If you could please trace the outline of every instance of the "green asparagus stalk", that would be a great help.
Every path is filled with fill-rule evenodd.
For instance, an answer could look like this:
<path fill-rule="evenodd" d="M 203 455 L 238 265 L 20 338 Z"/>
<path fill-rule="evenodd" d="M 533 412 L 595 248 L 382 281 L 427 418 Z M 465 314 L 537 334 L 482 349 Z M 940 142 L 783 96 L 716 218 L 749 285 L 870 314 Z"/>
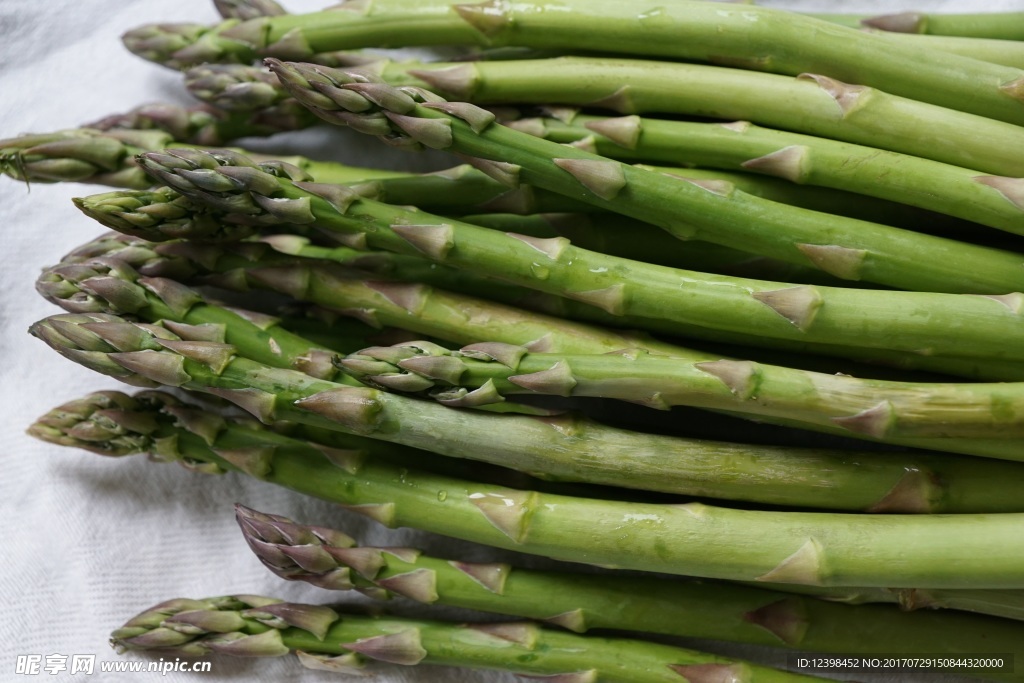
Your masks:
<path fill-rule="evenodd" d="M 359 590 L 375 598 L 405 597 L 424 603 L 484 611 L 543 621 L 580 633 L 595 629 L 613 629 L 825 652 L 874 654 L 887 651 L 906 653 L 941 653 L 1020 652 L 1022 623 L 949 611 L 902 612 L 887 607 L 842 605 L 769 590 L 719 583 L 533 570 L 495 563 L 482 564 L 438 559 L 412 549 L 358 547 L 343 532 L 296 524 L 292 520 L 236 505 L 236 519 L 250 548 L 270 571 L 284 579 L 304 581 L 328 590 Z M 831 627 L 842 623 L 841 632 Z"/>
<path fill-rule="evenodd" d="M 463 483 L 435 478 L 420 479 L 414 471 L 388 478 L 385 492 L 366 466 L 341 488 L 325 475 L 333 466 L 327 461 L 283 464 L 264 450 L 265 479 L 286 482 L 307 493 L 343 500 L 387 524 L 413 526 L 499 547 L 566 560 L 620 568 L 734 580 L 838 586 L 998 589 L 1020 588 L 1024 556 L 1019 539 L 1022 514 L 886 515 L 745 511 L 689 503 L 665 505 L 602 501 Z M 289 371 L 275 370 L 234 357 L 216 377 L 208 366 L 169 351 L 168 344 L 196 352 L 195 343 L 184 347 L 163 331 L 120 322 L 95 314 L 88 316 L 57 316 L 33 326 L 32 331 L 68 358 L 100 372 L 134 382 L 155 380 L 192 389 L 200 376 L 215 381 L 218 394 L 268 419 L 308 420 L 326 427 L 373 416 L 374 404 L 362 401 L 373 392 L 349 387 L 312 393 L 328 384 L 306 377 L 299 383 L 316 398 L 303 400 L 277 382 Z M 264 391 L 253 384 L 255 370 Z M 245 378 L 233 376 L 246 369 Z"/>
<path fill-rule="evenodd" d="M 813 73 L 878 88 L 902 96 L 1013 123 L 1024 123 L 1024 111 L 1019 98 L 1021 71 L 868 34 L 819 20 L 768 8 L 723 6 L 683 0 L 649 14 L 610 0 L 567 1 L 558 12 L 545 11 L 541 2 L 458 4 L 443 1 L 397 0 L 310 14 L 261 18 L 238 24 L 228 22 L 218 27 L 187 26 L 175 36 L 184 40 L 162 42 L 160 27 L 146 27 L 124 34 L 126 47 L 142 57 L 178 68 L 205 61 L 251 62 L 261 56 L 295 56 L 352 47 L 453 44 L 590 50 L 600 44 L 602 51 L 724 63 L 789 75 Z M 191 45 L 174 50 L 183 42 Z"/>
<path fill-rule="evenodd" d="M 349 84 L 336 91 L 355 95 L 365 106 L 355 107 L 348 96 L 342 105 L 319 94 L 305 77 L 324 78 L 321 72 L 277 63 L 275 67 L 298 97 L 306 97 L 308 106 L 363 109 L 362 117 L 380 116 L 381 138 L 425 141 L 431 146 L 487 159 L 491 169 L 500 168 L 512 186 L 522 181 L 590 202 L 597 206 L 658 225 L 681 239 L 700 239 L 733 246 L 741 244 L 745 250 L 802 265 L 813 265 L 839 278 L 874 282 L 904 289 L 1000 294 L 1020 288 L 1020 255 L 774 203 L 744 193 L 728 182 L 691 182 L 623 164 L 578 149 L 566 147 L 495 124 L 490 113 L 468 104 L 432 101 L 423 106 L 405 91 L 381 84 Z M 170 156 L 150 156 L 140 162 L 148 172 L 160 172 L 160 179 L 187 193 L 190 189 L 184 181 L 172 179 L 176 167 L 188 172 L 201 165 L 208 172 L 232 162 L 200 159 L 193 154 L 179 161 Z M 972 269 L 964 264 L 974 257 L 987 268 L 987 282 L 967 282 Z M 930 264 L 955 259 L 961 267 L 952 272 L 947 267 L 927 268 L 918 261 L 928 252 Z M 210 193 L 232 191 L 225 181 Z M 473 120 L 472 125 L 445 110 L 454 111 Z M 381 106 L 364 96 L 366 92 L 386 106 Z M 686 225 L 679 225 L 679 215 L 685 215 Z M 409 90 L 420 97 L 425 93 Z"/>
<path fill-rule="evenodd" d="M 276 372 L 269 367 L 241 357 L 223 361 L 232 348 L 208 342 L 222 353 L 215 369 L 176 371 L 186 388 L 208 392 L 243 387 L 248 397 L 273 392 L 278 396 L 260 417 L 266 421 L 279 419 L 331 428 L 448 456 L 500 465 L 544 479 L 575 482 L 802 507 L 903 512 L 932 510 L 971 511 L 1008 509 L 993 491 L 992 481 L 1009 490 L 1014 501 L 1023 469 L 1015 466 L 922 455 L 907 458 L 888 453 L 865 453 L 743 445 L 648 434 L 609 427 L 580 417 L 560 416 L 493 415 L 476 411 L 451 411 L 444 406 L 355 387 L 347 399 L 361 402 L 366 415 L 345 421 L 318 418 L 316 413 L 287 407 L 286 402 L 317 403 L 317 395 L 343 388 L 338 383 L 309 384 L 310 377 L 290 371 Z M 96 316 L 84 329 L 120 327 L 121 334 L 135 334 L 131 325 L 109 316 Z M 47 337 L 69 326 L 82 318 L 61 318 L 39 333 Z M 186 329 L 175 347 L 199 348 Z M 170 359 L 173 354 L 148 354 L 152 360 L 161 355 L 163 364 L 189 362 Z M 455 403 L 470 406 L 480 402 L 478 393 Z M 499 442 L 493 438 L 497 431 L 505 435 Z M 182 371 L 194 378 L 185 381 Z M 934 481 L 951 482 L 942 487 Z M 153 332 L 167 338 L 166 331 Z"/>
<path fill-rule="evenodd" d="M 30 182 L 87 182 L 134 189 L 152 188 L 153 181 L 135 165 L 135 157 L 141 152 L 186 147 L 204 148 L 176 140 L 166 131 L 158 129 L 140 130 L 115 128 L 107 131 L 84 128 L 47 134 L 27 135 L 0 141 L 0 172 L 19 180 Z M 404 177 L 408 173 L 350 166 L 337 163 L 316 161 L 302 156 L 268 156 L 246 152 L 269 170 L 287 162 L 311 177 L 316 176 L 321 182 L 340 183 L 372 182 L 379 179 Z"/>
<path fill-rule="evenodd" d="M 887 39 L 894 40 L 908 46 L 918 45 L 928 50 L 936 50 L 1016 69 L 1024 68 L 1024 43 L 1018 40 L 955 36 L 943 36 L 927 34 L 892 32 L 867 26 L 859 30 Z"/>
<path fill-rule="evenodd" d="M 672 646 L 632 640 L 582 636 L 544 628 L 528 622 L 459 624 L 385 616 L 365 616 L 338 612 L 330 607 L 293 603 L 248 594 L 195 600 L 177 599 L 160 603 L 137 615 L 111 634 L 111 643 L 120 651 L 138 650 L 196 656 L 215 654 L 262 657 L 281 656 L 294 652 L 306 668 L 362 675 L 367 663 L 378 662 L 409 667 L 421 663 L 509 671 L 531 678 L 562 681 L 598 681 L 610 683 L 671 683 L 729 679 L 753 683 L 779 683 L 824 680 Z"/>
<path fill-rule="evenodd" d="M 831 588 L 785 585 L 777 586 L 779 590 L 811 596 L 824 600 L 852 605 L 858 605 L 878 603 L 895 604 L 903 611 L 952 609 L 1016 620 L 1024 620 L 1024 591 L 944 590 L 903 589 L 888 589 L 882 588 L 866 589 Z"/>
<path fill-rule="evenodd" d="M 267 107 L 255 112 L 228 113 L 206 105 L 187 108 L 176 105 L 161 103 L 143 105 L 123 114 L 115 114 L 82 126 L 86 128 L 107 131 L 124 129 L 135 130 L 159 130 L 168 133 L 177 141 L 188 144 L 207 145 L 221 145 L 236 139 L 249 136 L 266 137 L 277 133 L 307 128 L 316 121 L 308 112 L 290 102 L 282 102 L 277 106 Z"/>
<path fill-rule="evenodd" d="M 813 281 L 826 281 L 817 272 L 765 259 L 750 259 L 747 254 L 705 243 L 688 244 L 686 251 L 656 252 L 662 237 L 671 238 L 645 224 L 627 225 L 631 232 L 621 232 L 615 229 L 624 225 L 621 221 L 603 221 L 600 216 L 591 217 L 568 214 L 531 216 L 490 214 L 472 218 L 477 224 L 493 229 L 544 238 L 557 237 L 573 231 L 583 232 L 584 241 L 602 253 L 613 254 L 654 263 L 667 263 L 674 267 L 700 268 L 707 272 L 720 272 L 738 275 L 768 272 L 789 276 L 800 282 L 803 276 Z M 485 292 L 490 299 L 512 305 L 532 300 L 531 307 L 562 309 L 564 300 L 553 296 L 537 295 L 525 288 L 457 269 L 439 265 L 421 257 L 376 250 L 358 250 L 343 246 L 320 246 L 299 235 L 264 235 L 258 239 L 268 244 L 277 252 L 306 259 L 329 261 L 390 280 L 421 283 L 451 291 L 469 294 Z M 588 314 L 579 312 L 574 317 L 586 319 Z M 654 237 L 648 242 L 641 242 L 646 237 Z"/>
<path fill-rule="evenodd" d="M 802 184 L 819 185 L 900 202 L 1019 234 L 1024 233 L 1024 213 L 992 184 L 992 176 L 926 159 L 810 136 L 766 129 L 744 122 L 717 124 L 670 121 L 636 117 L 607 118 L 579 115 L 567 124 L 556 119 L 531 118 L 508 123 L 509 127 L 563 144 L 592 140 L 594 153 L 619 160 L 662 163 L 679 166 L 688 165 L 760 173 Z"/>
<path fill-rule="evenodd" d="M 388 390 L 418 394 L 426 393 L 442 403 L 461 403 L 476 390 L 497 402 L 512 394 L 536 394 L 614 398 L 665 410 L 674 405 L 686 405 L 755 415 L 767 423 L 778 417 L 809 429 L 891 443 L 980 455 L 972 438 L 1003 437 L 1020 440 L 1019 383 L 971 384 L 909 383 L 856 379 L 737 360 L 693 361 L 626 349 L 618 354 L 592 355 L 534 354 L 522 347 L 499 343 L 470 345 L 457 352 L 436 344 L 418 341 L 364 349 L 339 362 L 348 373 L 367 384 Z"/>
<path fill-rule="evenodd" d="M 1024 331 L 1012 307 L 1013 297 L 969 297 L 921 292 L 889 292 L 805 286 L 706 275 L 620 259 L 576 248 L 563 239 L 539 240 L 502 233 L 365 199 L 340 186 L 312 185 L 269 176 L 235 154 L 212 155 L 186 151 L 173 154 L 148 153 L 139 161 L 143 168 L 197 200 L 247 213 L 260 221 L 307 224 L 353 236 L 370 247 L 423 255 L 435 261 L 507 280 L 516 284 L 598 306 L 614 316 L 632 316 L 748 333 L 752 344 L 761 337 L 916 352 L 929 348 L 931 355 L 1019 359 L 1010 340 Z M 835 246 L 805 245 L 805 251 L 832 260 L 849 257 L 856 250 Z M 649 174 L 652 179 L 666 181 L 669 193 L 691 188 L 710 196 L 717 196 L 693 184 Z M 578 180 L 548 161 L 560 181 L 578 185 Z M 928 311 L 927 319 L 906 316 L 908 310 Z M 628 189 L 622 195 L 639 204 L 640 193 Z M 862 250 L 853 259 L 872 260 Z M 550 144 L 525 135 L 533 143 Z M 678 296 L 682 287 L 690 296 Z"/>
<path fill-rule="evenodd" d="M 113 457 L 147 453 L 157 462 L 175 461 L 193 471 L 208 474 L 231 471 L 261 478 L 271 483 L 371 513 L 364 503 L 393 497 L 398 503 L 393 524 L 435 531 L 442 529 L 441 516 L 449 492 L 470 486 L 469 482 L 451 478 L 459 474 L 429 475 L 413 461 L 398 461 L 394 454 L 380 452 L 386 444 L 325 430 L 302 430 L 300 425 L 267 426 L 249 418 L 220 416 L 220 410 L 198 409 L 162 391 L 143 391 L 131 396 L 107 390 L 64 404 L 44 416 L 29 429 L 30 434 L 45 441 Z M 829 600 L 857 604 L 865 602 L 898 602 L 904 610 L 940 607 L 1021 619 L 1021 591 L 824 588 L 781 583 L 776 590 L 819 595 Z M 425 517 L 413 515 L 416 498 L 398 484 L 409 480 L 415 488 L 436 487 L 434 498 L 423 497 Z M 325 456 L 335 467 L 318 467 Z M 302 478 L 314 470 L 316 479 Z M 591 614 L 585 623 L 593 623 L 595 615 Z M 475 467 L 472 476 L 476 479 L 480 473 Z"/>

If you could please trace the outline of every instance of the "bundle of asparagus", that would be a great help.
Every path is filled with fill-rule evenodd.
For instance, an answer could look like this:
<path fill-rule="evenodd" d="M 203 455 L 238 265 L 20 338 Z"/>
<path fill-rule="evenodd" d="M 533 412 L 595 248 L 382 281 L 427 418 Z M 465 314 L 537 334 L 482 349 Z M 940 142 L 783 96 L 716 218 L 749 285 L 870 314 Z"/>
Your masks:
<path fill-rule="evenodd" d="M 139 453 L 201 473 L 235 473 L 217 499 L 279 505 L 269 483 L 343 507 L 347 516 L 309 527 L 241 505 L 235 509 L 242 538 L 272 576 L 403 604 L 416 615 L 367 615 L 352 597 L 343 609 L 311 605 L 312 588 L 287 601 L 250 594 L 160 602 L 112 633 L 115 648 L 169 655 L 297 655 L 311 669 L 360 674 L 367 664 L 435 664 L 496 670 L 549 681 L 816 681 L 808 667 L 763 646 L 839 656 L 911 655 L 967 662 L 958 674 L 994 680 L 1024 680 L 1013 668 L 1022 631 L 1024 497 L 1022 307 L 1024 15 L 806 15 L 758 6 L 679 0 L 646 11 L 611 2 L 452 3 L 447 0 L 348 0 L 333 8 L 291 13 L 270 0 L 216 1 L 221 23 L 150 24 L 123 35 L 129 51 L 179 71 L 201 105 L 148 104 L 83 126 L 0 140 L 0 171 L 28 183 L 86 182 L 109 190 L 74 198 L 78 210 L 115 232 L 98 236 L 44 269 L 35 289 L 66 312 L 33 323 L 30 332 L 69 361 L 144 390 L 132 396 L 108 389 L 63 404 L 37 419 L 28 432 L 39 440 L 116 457 Z M 366 168 L 259 138 L 304 129 L 337 149 L 375 135 L 395 151 L 436 149 L 430 167 Z M 437 621 L 437 606 L 500 614 L 512 623 Z M 436 544 L 429 533 L 471 544 L 450 562 L 409 546 Z M 374 524 L 417 530 L 399 540 L 352 521 L 350 511 Z M 590 629 L 630 631 L 630 641 L 587 634 Z M 900 680 L 933 680 L 933 669 L 900 672 Z M 683 639 L 684 648 L 652 643 L 644 634 Z M 376 50 L 409 45 L 429 48 L 414 55 Z"/>

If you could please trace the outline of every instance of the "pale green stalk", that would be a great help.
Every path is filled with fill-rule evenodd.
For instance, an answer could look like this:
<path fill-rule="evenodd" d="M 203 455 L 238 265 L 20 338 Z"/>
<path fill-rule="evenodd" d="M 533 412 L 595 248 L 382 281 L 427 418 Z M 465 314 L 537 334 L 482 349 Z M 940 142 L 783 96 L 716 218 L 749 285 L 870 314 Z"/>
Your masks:
<path fill-rule="evenodd" d="M 782 419 L 786 425 L 888 443 L 968 454 L 1019 459 L 1024 403 L 1021 383 L 955 384 L 869 380 L 799 370 L 743 360 L 692 361 L 684 357 L 661 356 L 629 349 L 616 354 L 584 355 L 532 353 L 520 346 L 497 343 L 473 344 L 456 352 L 432 343 L 420 341 L 363 349 L 340 362 L 347 372 L 364 383 L 387 390 L 419 394 L 424 392 L 444 404 L 499 402 L 514 394 L 615 398 L 663 410 L 680 404 L 752 416 L 769 423 Z"/>
<path fill-rule="evenodd" d="M 623 639 L 587 637 L 544 628 L 530 622 L 461 624 L 380 615 L 370 616 L 338 612 L 326 606 L 292 603 L 251 595 L 235 595 L 198 600 L 176 599 L 163 602 L 136 616 L 112 633 L 111 642 L 118 651 L 141 650 L 156 654 L 200 656 L 211 654 L 258 657 L 272 657 L 296 653 L 301 664 L 311 669 L 359 676 L 367 674 L 366 665 L 372 663 L 411 666 L 421 663 L 513 672 L 528 677 L 569 683 L 591 681 L 614 683 L 674 683 L 726 677 L 738 683 L 780 683 L 824 680 L 671 646 Z"/>

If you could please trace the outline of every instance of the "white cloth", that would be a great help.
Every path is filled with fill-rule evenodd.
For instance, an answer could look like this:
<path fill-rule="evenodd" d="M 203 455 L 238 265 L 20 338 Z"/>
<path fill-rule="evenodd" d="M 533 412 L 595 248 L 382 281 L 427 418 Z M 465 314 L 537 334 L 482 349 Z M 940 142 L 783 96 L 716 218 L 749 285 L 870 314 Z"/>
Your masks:
<path fill-rule="evenodd" d="M 336 525 L 373 544 L 415 543 L 447 556 L 480 559 L 497 556 L 470 544 L 408 532 L 389 531 L 330 505 L 241 476 L 204 477 L 175 466 L 149 464 L 143 457 L 108 459 L 30 439 L 23 431 L 35 418 L 60 403 L 102 388 L 132 390 L 62 359 L 24 332 L 33 321 L 58 311 L 32 291 L 38 271 L 101 230 L 73 207 L 70 198 L 106 190 L 85 184 L 25 185 L 0 177 L 0 215 L 4 216 L 0 277 L 0 338 L 3 411 L 0 415 L 0 453 L 3 460 L 0 505 L 6 523 L 0 585 L 4 608 L 0 624 L 0 680 L 30 680 L 14 674 L 17 655 L 96 654 L 101 661 L 117 658 L 106 643 L 109 632 L 137 612 L 167 598 L 253 593 L 306 602 L 359 601 L 359 595 L 333 594 L 299 583 L 285 583 L 265 570 L 246 547 L 232 518 L 234 501 L 309 523 Z M 144 0 L 4 0 L 0 5 L 0 137 L 70 128 L 151 100 L 190 104 L 177 75 L 136 58 L 122 48 L 118 36 L 129 28 L 156 21 L 215 21 L 211 3 Z M 259 661 L 223 657 L 214 660 L 211 674 L 167 674 L 165 681 L 337 681 L 335 675 L 304 670 L 292 657 Z M 379 667 L 376 681 L 513 681 L 513 676 L 427 667 Z M 351 134 L 338 158 L 368 165 L 400 164 L 420 168 L 432 161 L 388 150 L 372 140 Z M 1020 9 L 1020 0 L 959 1 L 919 1 L 917 8 L 953 11 Z M 34 678 L 45 681 L 157 681 L 157 674 L 99 674 L 41 673 Z M 308 132 L 288 137 L 295 151 L 320 152 L 328 133 Z M 883 12 L 893 10 L 890 0 L 842 2 L 842 12 Z M 823 0 L 789 0 L 787 7 L 836 11 L 841 6 Z M 328 4 L 322 0 L 292 0 L 286 3 L 291 11 L 310 11 Z M 393 607 L 404 614 L 424 613 L 421 607 L 397 600 Z M 887 680 L 946 680 L 942 676 L 898 676 Z M 886 680 L 860 674 L 860 680 Z"/>

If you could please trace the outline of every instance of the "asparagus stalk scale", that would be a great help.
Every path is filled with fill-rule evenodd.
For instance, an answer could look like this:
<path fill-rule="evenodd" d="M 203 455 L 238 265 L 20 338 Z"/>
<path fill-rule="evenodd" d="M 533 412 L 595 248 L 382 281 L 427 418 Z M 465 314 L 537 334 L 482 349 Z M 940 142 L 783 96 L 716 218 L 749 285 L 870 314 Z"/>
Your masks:
<path fill-rule="evenodd" d="M 119 651 L 137 650 L 190 655 L 281 656 L 294 652 L 304 666 L 313 669 L 360 675 L 369 661 L 408 666 L 422 663 L 510 671 L 531 678 L 564 681 L 598 681 L 610 683 L 671 683 L 730 680 L 754 683 L 780 683 L 824 680 L 820 678 L 777 670 L 672 646 L 631 640 L 583 636 L 547 629 L 531 623 L 456 624 L 386 616 L 363 616 L 338 612 L 330 607 L 293 603 L 248 594 L 199 600 L 177 599 L 160 603 L 139 614 L 111 634 L 111 642 Z"/>
<path fill-rule="evenodd" d="M 149 153 L 140 162 L 143 168 L 200 202 L 244 212 L 262 222 L 303 223 L 354 236 L 371 247 L 427 256 L 431 259 L 532 288 L 598 306 L 614 316 L 626 315 L 751 334 L 751 339 L 766 337 L 824 344 L 840 344 L 913 352 L 928 349 L 936 355 L 1016 359 L 1011 339 L 1023 332 L 1010 297 L 971 297 L 921 292 L 887 292 L 804 286 L 714 276 L 619 259 L 576 248 L 563 239 L 542 240 L 502 234 L 476 226 L 363 199 L 342 187 L 298 184 L 263 173 L 236 155 L 206 155 L 183 151 L 175 155 Z M 833 246 L 806 245 L 809 252 L 833 260 L 838 257 L 871 260 L 863 251 Z M 692 184 L 663 178 L 674 196 L 683 185 L 708 195 L 714 194 Z M 579 185 L 575 177 L 549 162 L 558 181 Z M 927 319 L 907 316 L 909 310 L 928 311 Z M 523 135 L 536 143 L 548 143 Z"/>
<path fill-rule="evenodd" d="M 289 519 L 236 506 L 236 518 L 250 547 L 265 566 L 283 579 L 305 581 L 329 590 L 360 590 L 374 597 L 402 596 L 424 603 L 485 611 L 544 621 L 579 633 L 595 629 L 612 629 L 801 649 L 805 651 L 874 654 L 885 651 L 905 653 L 944 653 L 1017 652 L 1020 648 L 1022 624 L 950 611 L 901 612 L 887 607 L 843 605 L 757 588 L 718 583 L 533 570 L 495 563 L 481 564 L 435 558 L 413 549 L 358 547 L 342 532 L 297 524 Z M 842 631 L 830 629 L 829 624 L 842 624 Z"/>
<path fill-rule="evenodd" d="M 308 376 L 259 364 L 240 357 L 223 360 L 229 348 L 222 344 L 200 344 L 187 336 L 184 343 L 168 342 L 189 351 L 206 346 L 221 353 L 216 369 L 200 368 L 175 374 L 186 387 L 207 392 L 243 387 L 243 395 L 264 402 L 261 420 L 280 419 L 338 430 L 449 456 L 501 465 L 541 478 L 692 495 L 749 500 L 781 505 L 879 511 L 970 510 L 1005 510 L 1007 503 L 993 492 L 992 481 L 1011 491 L 1021 475 L 1020 466 L 994 463 L 979 464 L 952 457 L 796 449 L 712 442 L 622 430 L 572 416 L 536 417 L 451 410 L 443 406 L 356 387 L 343 397 L 363 404 L 366 414 L 351 420 L 322 419 L 317 412 L 290 407 L 290 400 L 316 405 L 318 396 L 343 396 L 342 385 L 325 382 L 311 384 Z M 41 326 L 39 334 L 60 344 L 61 329 L 118 329 L 120 335 L 132 335 L 136 328 L 113 317 L 93 314 L 93 318 L 61 318 Z M 170 353 L 134 355 L 167 365 L 190 362 Z M 463 398 L 462 406 L 480 402 L 480 393 Z M 108 374 L 123 372 L 106 361 Z M 496 430 L 505 435 L 499 442 L 493 438 Z M 168 339 L 168 332 L 158 329 L 153 332 Z M 951 482 L 947 487 L 936 485 L 935 481 Z"/>
<path fill-rule="evenodd" d="M 673 505 L 600 501 L 477 484 L 410 471 L 382 473 L 384 465 L 368 461 L 347 478 L 318 450 L 315 457 L 278 459 L 273 448 L 250 454 L 259 465 L 258 476 L 308 494 L 348 505 L 390 526 L 408 526 L 494 546 L 559 559 L 628 569 L 734 580 L 838 586 L 998 589 L 1020 588 L 1024 553 L 1019 542 L 1020 514 L 880 515 L 744 511 L 695 504 Z M 117 336 L 121 346 L 127 331 L 122 325 L 81 327 L 66 317 L 54 318 L 83 343 L 77 345 L 50 323 L 38 323 L 33 329 L 71 359 L 105 373 L 135 381 L 140 377 L 125 365 L 148 371 L 160 363 L 162 378 L 188 384 L 187 374 L 201 370 L 193 360 L 177 361 L 154 348 L 117 353 L 98 335 Z M 264 413 L 273 400 L 275 411 L 292 396 L 236 391 L 252 387 L 233 382 L 218 393 Z M 338 413 L 339 400 L 363 390 L 348 388 L 286 410 L 290 414 L 320 411 Z M 227 469 L 237 469 L 208 449 L 208 457 Z M 151 338 L 142 327 L 134 326 L 130 336 Z M 360 411 L 358 399 L 348 407 Z"/>
<path fill-rule="evenodd" d="M 546 11 L 540 2 L 459 4 L 402 0 L 345 7 L 316 14 L 258 18 L 241 24 L 209 28 L 190 26 L 179 32 L 180 43 L 162 50 L 160 27 L 147 27 L 124 35 L 127 47 L 140 56 L 179 68 L 200 62 L 225 61 L 250 62 L 261 56 L 300 55 L 354 47 L 452 44 L 496 46 L 513 44 L 527 47 L 587 50 L 599 44 L 603 51 L 701 61 L 714 61 L 796 76 L 808 72 L 888 90 L 899 95 L 1014 123 L 1024 122 L 1019 92 L 1024 72 L 867 34 L 816 19 L 765 8 L 719 6 L 683 0 L 648 13 L 610 0 L 565 3 L 559 12 Z"/>

